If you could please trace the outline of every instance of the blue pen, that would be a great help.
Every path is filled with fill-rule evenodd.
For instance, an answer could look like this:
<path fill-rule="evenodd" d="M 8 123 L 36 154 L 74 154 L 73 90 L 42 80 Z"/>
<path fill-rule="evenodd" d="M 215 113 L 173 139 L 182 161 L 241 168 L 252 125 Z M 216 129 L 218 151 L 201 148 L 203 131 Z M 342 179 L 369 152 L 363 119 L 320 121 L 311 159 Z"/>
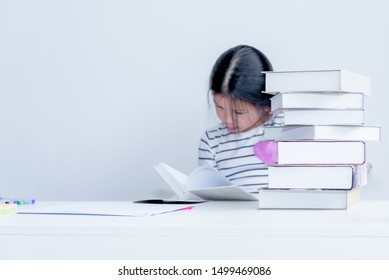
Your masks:
<path fill-rule="evenodd" d="M 14 204 L 21 205 L 26 204 L 30 205 L 35 203 L 36 202 L 35 199 L 26 199 L 8 198 L 0 197 L 0 204 Z"/>

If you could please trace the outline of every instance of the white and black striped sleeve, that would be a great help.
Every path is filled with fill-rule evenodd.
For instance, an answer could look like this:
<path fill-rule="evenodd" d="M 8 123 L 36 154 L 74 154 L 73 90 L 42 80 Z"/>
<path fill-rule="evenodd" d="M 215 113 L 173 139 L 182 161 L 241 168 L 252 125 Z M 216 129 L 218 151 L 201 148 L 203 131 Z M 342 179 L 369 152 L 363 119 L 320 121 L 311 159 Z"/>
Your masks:
<path fill-rule="evenodd" d="M 212 140 L 209 136 L 208 131 L 204 133 L 204 134 L 200 141 L 198 153 L 199 164 L 202 165 L 209 165 L 215 168 L 217 168 L 217 166 L 215 160 L 215 156 L 212 149 Z"/>

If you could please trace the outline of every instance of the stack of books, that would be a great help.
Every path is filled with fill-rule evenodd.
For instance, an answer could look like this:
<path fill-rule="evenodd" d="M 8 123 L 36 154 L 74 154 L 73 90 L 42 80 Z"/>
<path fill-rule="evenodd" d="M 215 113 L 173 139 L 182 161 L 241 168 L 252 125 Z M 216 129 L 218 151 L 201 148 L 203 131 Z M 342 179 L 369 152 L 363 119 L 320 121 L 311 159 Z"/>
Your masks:
<path fill-rule="evenodd" d="M 371 164 L 366 162 L 366 141 L 380 141 L 380 127 L 365 125 L 365 97 L 370 95 L 370 78 L 342 70 L 320 70 L 318 71 L 300 71 L 266 72 L 266 92 L 274 95 L 271 99 L 271 110 L 280 126 L 266 127 L 264 134 L 265 141 L 258 142 L 254 147 L 255 154 L 268 165 L 269 173 L 269 185 L 265 188 L 259 189 L 259 209 L 347 209 L 359 202 L 360 198 L 360 188 L 368 184 L 371 178 Z"/>

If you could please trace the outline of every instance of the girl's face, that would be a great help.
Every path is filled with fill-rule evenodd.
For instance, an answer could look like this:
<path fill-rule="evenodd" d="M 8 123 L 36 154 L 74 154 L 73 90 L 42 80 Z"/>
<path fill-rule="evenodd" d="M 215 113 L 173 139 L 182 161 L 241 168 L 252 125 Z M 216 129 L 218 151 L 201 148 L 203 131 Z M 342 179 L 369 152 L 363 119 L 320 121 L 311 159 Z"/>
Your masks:
<path fill-rule="evenodd" d="M 245 101 L 239 100 L 232 100 L 224 94 L 217 93 L 213 95 L 217 115 L 222 122 L 226 125 L 228 130 L 234 132 L 243 132 L 248 131 L 252 129 L 261 125 L 268 120 L 270 108 L 266 107 L 260 109 L 256 106 Z"/>

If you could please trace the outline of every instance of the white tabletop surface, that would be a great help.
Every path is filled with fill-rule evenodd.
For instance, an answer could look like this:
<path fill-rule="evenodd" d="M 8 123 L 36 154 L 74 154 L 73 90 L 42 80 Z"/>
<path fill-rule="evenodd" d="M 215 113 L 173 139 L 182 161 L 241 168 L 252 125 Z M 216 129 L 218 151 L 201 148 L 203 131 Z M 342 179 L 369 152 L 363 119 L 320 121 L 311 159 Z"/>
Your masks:
<path fill-rule="evenodd" d="M 363 201 L 348 211 L 342 210 L 257 210 L 257 202 L 209 202 L 198 204 L 191 210 L 174 212 L 150 217 L 117 217 L 97 216 L 9 214 L 0 216 L 0 239 L 3 249 L 13 251 L 5 259 L 29 258 L 34 259 L 163 259 L 178 259 L 182 258 L 201 259 L 209 258 L 220 259 L 248 258 L 253 259 L 311 259 L 389 259 L 389 201 Z M 55 205 L 59 202 L 41 202 L 37 205 Z"/>

